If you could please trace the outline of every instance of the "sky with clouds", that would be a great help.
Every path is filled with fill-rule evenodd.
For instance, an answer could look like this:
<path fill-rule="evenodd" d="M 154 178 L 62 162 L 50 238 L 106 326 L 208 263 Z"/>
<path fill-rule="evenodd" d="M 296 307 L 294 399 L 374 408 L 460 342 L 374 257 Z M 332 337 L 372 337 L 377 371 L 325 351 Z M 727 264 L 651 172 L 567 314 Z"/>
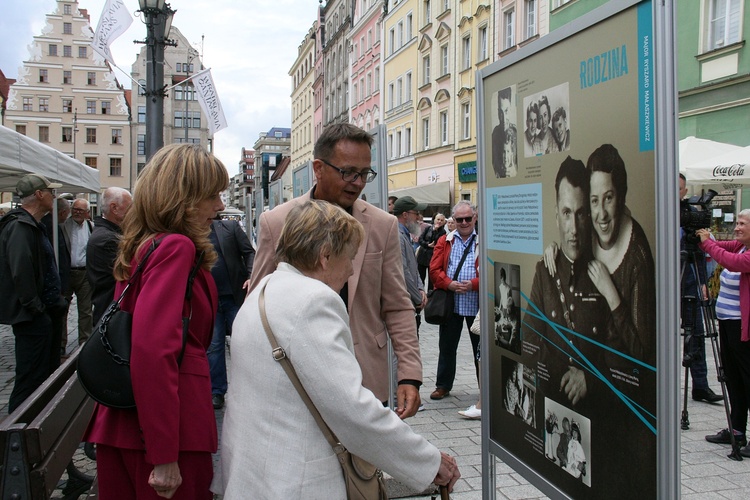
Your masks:
<path fill-rule="evenodd" d="M 203 65 L 210 68 L 228 124 L 227 128 L 217 132 L 214 138 L 216 155 L 223 161 L 232 176 L 237 172 L 242 147 L 252 148 L 259 134 L 275 126 L 291 127 L 291 80 L 288 73 L 297 56 L 299 46 L 316 18 L 319 5 L 317 0 L 252 0 L 245 2 L 234 0 L 172 0 L 169 5 L 177 11 L 172 22 L 199 51 L 201 36 L 205 35 L 203 47 Z M 39 35 L 45 23 L 45 15 L 56 10 L 56 0 L 2 0 L 3 14 L 0 18 L 0 68 L 7 78 L 17 78 L 19 68 L 28 56 L 28 48 L 35 35 Z M 146 28 L 135 11 L 139 8 L 138 0 L 123 0 L 135 19 L 129 29 L 112 43 L 111 48 L 116 65 L 129 72 L 141 46 L 132 41 L 145 39 Z M 79 8 L 88 10 L 92 29 L 96 29 L 105 0 L 79 0 Z M 126 88 L 131 88 L 130 78 L 115 68 L 116 79 Z"/>

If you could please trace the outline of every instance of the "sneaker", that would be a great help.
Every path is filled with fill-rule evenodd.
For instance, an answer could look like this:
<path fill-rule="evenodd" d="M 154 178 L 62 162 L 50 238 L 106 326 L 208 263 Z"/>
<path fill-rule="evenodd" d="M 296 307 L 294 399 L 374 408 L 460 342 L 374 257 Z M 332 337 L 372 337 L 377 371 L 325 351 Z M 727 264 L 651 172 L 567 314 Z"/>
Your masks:
<path fill-rule="evenodd" d="M 718 444 L 731 444 L 731 439 L 728 429 L 724 429 L 713 435 L 709 435 L 705 436 L 705 440 L 711 443 Z M 747 443 L 745 435 L 735 432 L 735 439 L 739 444 L 741 446 L 745 446 Z"/>
<path fill-rule="evenodd" d="M 420 404 L 419 409 L 418 407 L 418 412 L 424 411 L 425 409 L 425 408 L 424 404 Z"/>
<path fill-rule="evenodd" d="M 462 411 L 458 411 L 459 415 L 463 416 L 463 417 L 468 419 L 477 420 L 481 419 L 481 409 L 476 408 L 476 405 L 472 405 L 466 409 Z"/>

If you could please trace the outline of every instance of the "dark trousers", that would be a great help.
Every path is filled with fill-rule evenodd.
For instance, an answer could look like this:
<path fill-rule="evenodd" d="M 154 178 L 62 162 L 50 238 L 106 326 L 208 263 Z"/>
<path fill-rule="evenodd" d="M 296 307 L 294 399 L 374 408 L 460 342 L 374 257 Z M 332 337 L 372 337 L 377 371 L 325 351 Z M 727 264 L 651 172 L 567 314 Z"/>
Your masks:
<path fill-rule="evenodd" d="M 731 420 L 733 429 L 745 435 L 750 401 L 750 342 L 741 342 L 741 320 L 719 320 L 719 329 L 720 354 L 725 374 L 729 401 L 731 406 Z"/>
<path fill-rule="evenodd" d="M 692 335 L 688 340 L 685 350 L 692 355 L 692 362 L 690 366 L 690 372 L 693 383 L 693 389 L 708 389 L 707 372 L 707 366 L 705 350 L 705 329 L 702 311 L 698 303 L 692 300 L 682 300 L 681 321 L 683 328 L 688 327 L 692 329 Z M 684 287 L 683 294 L 691 293 L 696 294 L 695 290 L 687 291 L 690 287 Z"/>
<path fill-rule="evenodd" d="M 226 345 L 226 336 L 231 334 L 232 330 L 232 326 L 239 309 L 234 300 L 233 296 L 220 296 L 215 320 L 212 340 L 207 352 L 207 356 L 209 363 L 210 375 L 213 395 L 224 395 L 228 388 L 225 351 Z"/>
<path fill-rule="evenodd" d="M 439 327 L 439 354 L 437 370 L 436 387 L 451 390 L 455 379 L 457 351 L 463 329 L 464 321 L 469 329 L 474 322 L 475 316 L 463 316 L 453 313 L 449 321 Z M 477 358 L 477 352 L 479 348 L 480 336 L 469 333 L 474 355 L 475 368 L 478 381 L 479 377 Z"/>
<path fill-rule="evenodd" d="M 8 408 L 10 414 L 39 387 L 59 364 L 59 335 L 53 347 L 55 331 L 60 332 L 58 327 L 56 331 L 52 320 L 48 314 L 41 314 L 31 320 L 14 324 L 12 328 L 15 339 L 15 382 L 9 399 Z M 52 362 L 53 356 L 57 358 L 57 365 Z"/>

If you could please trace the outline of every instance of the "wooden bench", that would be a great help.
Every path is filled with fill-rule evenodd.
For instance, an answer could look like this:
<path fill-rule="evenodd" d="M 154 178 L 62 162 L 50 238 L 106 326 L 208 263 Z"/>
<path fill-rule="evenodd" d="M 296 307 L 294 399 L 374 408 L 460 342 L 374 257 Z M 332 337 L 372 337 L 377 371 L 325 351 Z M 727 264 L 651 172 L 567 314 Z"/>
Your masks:
<path fill-rule="evenodd" d="M 69 476 L 73 476 L 78 469 L 69 466 L 93 412 L 94 402 L 87 395 L 79 383 L 75 370 L 77 357 L 80 347 L 25 401 L 0 423 L 0 450 L 3 454 L 0 466 L 0 499 L 49 499 L 65 470 L 69 469 Z"/>

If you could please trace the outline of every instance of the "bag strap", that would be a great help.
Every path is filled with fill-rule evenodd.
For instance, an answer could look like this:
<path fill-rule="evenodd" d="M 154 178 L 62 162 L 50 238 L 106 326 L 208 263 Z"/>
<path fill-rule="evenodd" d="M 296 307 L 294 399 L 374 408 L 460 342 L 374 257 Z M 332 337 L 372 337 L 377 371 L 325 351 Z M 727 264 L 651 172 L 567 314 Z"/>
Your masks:
<path fill-rule="evenodd" d="M 453 281 L 457 280 L 458 276 L 471 248 L 475 235 L 472 235 L 470 239 L 463 252 L 462 257 L 458 265 L 453 277 Z"/>
<path fill-rule="evenodd" d="M 272 354 L 275 361 L 279 362 L 315 420 L 317 424 L 336 454 L 338 455 L 346 450 L 344 446 L 340 443 L 322 417 L 302 385 L 292 365 L 283 348 L 279 346 L 268 321 L 265 309 L 265 290 L 268 280 L 263 286 L 260 292 L 258 303 L 262 324 L 267 337 L 273 349 Z"/>

